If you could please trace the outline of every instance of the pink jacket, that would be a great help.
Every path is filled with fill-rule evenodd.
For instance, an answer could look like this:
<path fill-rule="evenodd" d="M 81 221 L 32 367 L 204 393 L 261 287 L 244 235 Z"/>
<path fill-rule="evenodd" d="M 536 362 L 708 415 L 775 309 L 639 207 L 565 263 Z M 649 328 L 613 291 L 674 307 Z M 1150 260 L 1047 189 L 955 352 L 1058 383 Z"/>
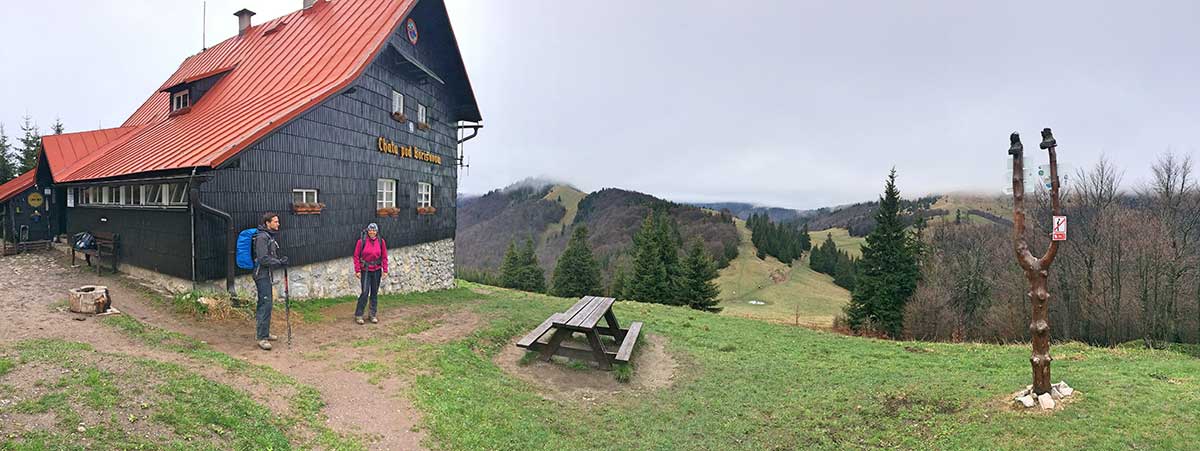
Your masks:
<path fill-rule="evenodd" d="M 386 246 L 386 242 L 380 237 L 374 239 L 368 238 L 357 240 L 355 247 L 355 252 L 353 256 L 353 260 L 355 268 L 355 272 L 363 272 L 366 265 L 366 271 L 375 271 L 381 269 L 385 272 L 389 272 Z"/>

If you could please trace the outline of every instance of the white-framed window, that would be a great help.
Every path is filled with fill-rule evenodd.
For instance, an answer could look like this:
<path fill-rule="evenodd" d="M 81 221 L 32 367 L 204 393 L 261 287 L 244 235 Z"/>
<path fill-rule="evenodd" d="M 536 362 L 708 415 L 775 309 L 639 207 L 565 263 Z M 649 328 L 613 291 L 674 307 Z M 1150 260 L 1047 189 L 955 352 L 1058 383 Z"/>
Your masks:
<path fill-rule="evenodd" d="M 417 123 L 427 123 L 427 108 L 422 104 L 418 103 L 417 108 Z"/>
<path fill-rule="evenodd" d="M 190 90 L 183 90 L 172 94 L 171 107 L 171 111 L 175 111 L 180 109 L 185 108 L 190 106 Z"/>
<path fill-rule="evenodd" d="M 396 205 L 396 180 L 390 179 L 378 179 L 377 188 L 377 209 L 388 208 L 394 208 Z"/>
<path fill-rule="evenodd" d="M 318 191 L 314 189 L 293 189 L 293 204 L 312 203 L 318 203 Z"/>
<path fill-rule="evenodd" d="M 112 203 L 113 198 L 112 193 L 112 187 L 108 186 L 100 187 L 100 201 L 99 203 L 107 205 Z"/>
<path fill-rule="evenodd" d="M 403 113 L 404 109 L 404 95 L 394 90 L 392 92 L 392 113 Z"/>
<path fill-rule="evenodd" d="M 169 185 L 157 184 L 151 185 L 142 185 L 144 205 L 150 206 L 157 205 L 164 205 L 165 203 L 163 194 L 164 187 Z"/>
<path fill-rule="evenodd" d="M 169 188 L 169 195 L 166 196 L 168 201 L 165 205 L 176 206 L 183 206 L 187 205 L 187 194 L 186 183 L 173 183 L 165 186 Z"/>
<path fill-rule="evenodd" d="M 133 185 L 127 187 L 129 192 L 129 205 L 140 206 L 145 204 L 144 198 L 145 194 L 145 185 Z"/>
<path fill-rule="evenodd" d="M 131 200 L 130 191 L 131 191 L 130 186 L 125 185 L 117 187 L 117 196 L 116 203 L 122 205 L 129 205 Z"/>
<path fill-rule="evenodd" d="M 91 205 L 91 192 L 89 188 L 76 188 L 76 192 L 77 202 L 78 205 Z"/>
<path fill-rule="evenodd" d="M 430 183 L 418 182 L 418 207 L 431 207 L 432 191 L 432 186 Z"/>

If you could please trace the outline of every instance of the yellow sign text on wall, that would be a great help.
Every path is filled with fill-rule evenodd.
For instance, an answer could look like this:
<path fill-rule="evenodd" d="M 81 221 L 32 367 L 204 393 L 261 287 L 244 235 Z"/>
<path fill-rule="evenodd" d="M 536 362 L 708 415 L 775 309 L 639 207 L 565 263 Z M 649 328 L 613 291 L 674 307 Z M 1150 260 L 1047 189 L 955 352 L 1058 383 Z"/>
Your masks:
<path fill-rule="evenodd" d="M 379 152 L 396 155 L 403 158 L 409 158 L 441 165 L 442 161 L 441 156 L 418 149 L 414 146 L 399 146 L 392 141 L 383 137 L 378 137 L 377 147 Z"/>
<path fill-rule="evenodd" d="M 38 208 L 42 206 L 44 201 L 43 196 L 39 193 L 32 193 L 27 197 L 27 202 L 30 206 L 34 208 Z"/>

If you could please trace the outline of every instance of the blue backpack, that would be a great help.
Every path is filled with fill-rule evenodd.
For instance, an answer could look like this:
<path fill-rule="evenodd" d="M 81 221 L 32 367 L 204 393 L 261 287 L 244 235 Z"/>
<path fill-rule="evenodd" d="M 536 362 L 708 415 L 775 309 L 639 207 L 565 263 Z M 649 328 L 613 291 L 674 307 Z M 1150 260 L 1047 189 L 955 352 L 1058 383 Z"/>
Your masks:
<path fill-rule="evenodd" d="M 258 232 L 258 228 L 249 228 L 240 232 L 238 236 L 236 248 L 236 263 L 239 268 L 249 270 L 253 270 L 255 265 L 252 253 L 253 245 L 253 239 Z"/>

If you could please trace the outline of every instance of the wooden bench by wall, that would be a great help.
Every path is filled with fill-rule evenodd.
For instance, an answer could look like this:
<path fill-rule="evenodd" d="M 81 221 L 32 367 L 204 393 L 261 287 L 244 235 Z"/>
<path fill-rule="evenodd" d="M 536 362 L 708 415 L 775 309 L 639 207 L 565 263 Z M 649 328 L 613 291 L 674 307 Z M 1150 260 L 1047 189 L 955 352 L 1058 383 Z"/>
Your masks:
<path fill-rule="evenodd" d="M 84 255 L 89 266 L 92 266 L 91 259 L 94 255 L 97 259 L 109 258 L 111 261 L 111 267 L 113 274 L 117 271 L 119 240 L 119 235 L 114 233 L 106 232 L 96 232 L 92 234 L 96 245 L 96 249 L 76 249 L 72 242 L 71 251 L 72 259 L 71 264 L 75 265 L 76 253 L 80 253 Z M 101 262 L 97 261 L 95 266 L 98 274 L 101 272 Z"/>

